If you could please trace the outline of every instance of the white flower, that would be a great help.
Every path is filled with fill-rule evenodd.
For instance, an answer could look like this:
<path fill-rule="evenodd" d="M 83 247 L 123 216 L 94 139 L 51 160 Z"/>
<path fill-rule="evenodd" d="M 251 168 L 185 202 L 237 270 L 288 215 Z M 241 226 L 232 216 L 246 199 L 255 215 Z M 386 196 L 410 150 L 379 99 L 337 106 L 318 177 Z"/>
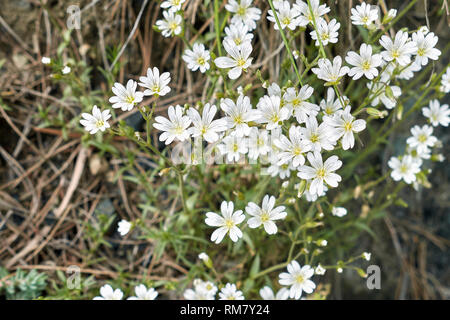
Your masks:
<path fill-rule="evenodd" d="M 222 100 L 220 104 L 221 109 L 225 112 L 226 116 L 224 119 L 226 120 L 229 129 L 235 129 L 236 135 L 238 137 L 248 136 L 250 133 L 250 127 L 248 126 L 248 122 L 257 120 L 259 116 L 257 112 L 252 108 L 249 97 L 240 95 L 235 104 L 231 99 L 227 98 Z"/>
<path fill-rule="evenodd" d="M 371 5 L 364 2 L 360 5 L 357 5 L 356 8 L 352 8 L 351 10 L 352 16 L 351 15 L 352 24 L 355 25 L 362 25 L 366 27 L 367 27 L 373 22 L 378 19 L 378 11 L 375 7 L 375 9 L 371 9 Z"/>
<path fill-rule="evenodd" d="M 261 289 L 260 289 L 259 293 L 263 300 L 287 300 L 289 297 L 289 290 L 286 288 L 281 288 L 277 293 L 275 297 L 273 290 L 268 286 L 266 286 Z"/>
<path fill-rule="evenodd" d="M 310 279 L 314 274 L 314 269 L 307 265 L 301 267 L 297 261 L 292 261 L 287 267 L 287 274 L 286 272 L 279 274 L 279 283 L 282 285 L 290 286 L 290 297 L 298 300 L 301 296 L 303 291 L 309 294 L 312 293 L 316 286 Z"/>
<path fill-rule="evenodd" d="M 370 261 L 371 257 L 371 253 L 365 252 L 364 253 L 363 251 L 362 256 L 365 260 Z"/>
<path fill-rule="evenodd" d="M 117 289 L 113 290 L 113 289 L 110 285 L 106 284 L 100 288 L 100 295 L 102 296 L 97 296 L 92 300 L 122 300 L 123 296 L 123 292 L 119 289 Z"/>
<path fill-rule="evenodd" d="M 412 63 L 406 67 L 401 68 L 401 73 L 397 75 L 396 76 L 397 79 L 402 79 L 407 80 L 411 79 L 414 75 L 414 72 L 421 71 L 422 67 L 421 63 L 417 59 Z M 389 69 L 395 70 L 395 65 L 391 64 L 390 64 L 386 70 L 385 72 Z M 382 80 L 383 82 L 383 77 Z"/>
<path fill-rule="evenodd" d="M 238 290 L 237 289 L 235 284 L 233 284 L 227 283 L 221 290 L 219 293 L 219 300 L 243 300 L 245 299 L 243 295 L 242 291 Z"/>
<path fill-rule="evenodd" d="M 293 167 L 297 167 L 302 165 L 305 163 L 305 159 L 304 154 L 312 149 L 312 147 L 310 143 L 304 139 L 301 128 L 293 125 L 289 129 L 289 140 L 286 136 L 282 135 L 275 141 L 275 145 L 280 149 L 278 156 L 279 160 L 277 164 L 282 165 L 288 163 L 292 163 Z"/>
<path fill-rule="evenodd" d="M 207 281 L 208 282 L 205 282 L 199 279 L 195 279 L 193 283 L 194 285 L 194 289 L 186 289 L 183 295 L 186 300 L 213 300 L 215 299 L 215 295 L 217 291 L 217 287 L 211 282 Z"/>
<path fill-rule="evenodd" d="M 202 261 L 206 263 L 207 262 L 208 262 L 210 258 L 209 257 L 205 252 L 201 252 L 198 256 L 198 258 L 202 260 Z"/>
<path fill-rule="evenodd" d="M 271 151 L 271 147 L 269 141 L 269 132 L 264 129 L 259 129 L 253 126 L 248 139 L 248 155 L 249 159 L 256 160 L 261 156 L 265 156 L 267 154 Z"/>
<path fill-rule="evenodd" d="M 306 122 L 308 116 L 316 116 L 321 108 L 315 104 L 305 101 L 310 98 L 314 91 L 312 87 L 308 85 L 304 85 L 297 94 L 295 87 L 288 88 L 283 96 L 285 106 L 296 118 L 299 123 Z"/>
<path fill-rule="evenodd" d="M 174 139 L 178 139 L 179 141 L 183 141 L 189 138 L 191 132 L 187 129 L 191 123 L 191 119 L 187 116 L 183 116 L 183 108 L 179 105 L 174 107 L 169 105 L 168 112 L 169 119 L 161 116 L 156 116 L 153 126 L 157 129 L 164 132 L 160 135 L 159 140 L 164 141 L 166 145 L 170 144 Z"/>
<path fill-rule="evenodd" d="M 397 104 L 397 98 L 401 95 L 401 91 L 400 87 L 396 86 L 388 86 L 384 84 L 379 82 L 375 83 L 371 82 L 366 84 L 374 97 L 371 102 L 371 106 L 377 106 L 381 101 L 387 109 L 393 109 Z M 385 90 L 389 90 L 392 92 L 392 96 L 388 96 Z"/>
<path fill-rule="evenodd" d="M 431 100 L 429 104 L 429 108 L 425 107 L 422 110 L 423 115 L 428 118 L 431 123 L 434 127 L 441 125 L 445 127 L 447 127 L 450 121 L 450 112 L 449 105 L 445 104 L 441 106 L 438 100 L 434 99 L 436 100 Z"/>
<path fill-rule="evenodd" d="M 161 8 L 168 9 L 171 11 L 175 12 L 180 10 L 183 4 L 186 0 L 166 0 L 161 3 Z"/>
<path fill-rule="evenodd" d="M 65 75 L 70 73 L 71 72 L 71 68 L 69 66 L 65 66 L 62 70 L 62 73 Z"/>
<path fill-rule="evenodd" d="M 313 73 L 315 73 L 319 79 L 321 79 L 327 82 L 326 84 L 334 84 L 338 83 L 341 78 L 348 73 L 349 69 L 347 66 L 342 67 L 342 59 L 340 56 L 336 56 L 333 60 L 332 64 L 330 60 L 322 58 L 318 60 L 318 64 L 319 68 L 312 68 Z"/>
<path fill-rule="evenodd" d="M 112 108 L 120 108 L 124 111 L 130 111 L 136 104 L 142 102 L 144 94 L 141 92 L 136 92 L 137 84 L 135 81 L 130 79 L 127 83 L 126 88 L 120 83 L 116 82 L 112 90 L 115 95 L 109 99 L 109 103 L 113 103 Z"/>
<path fill-rule="evenodd" d="M 431 157 L 431 150 L 429 149 L 425 149 L 420 152 L 415 148 L 410 148 L 412 147 L 407 146 L 406 150 L 407 154 L 411 156 L 413 160 L 414 161 L 420 166 L 422 165 L 423 161 L 423 159 L 430 159 Z"/>
<path fill-rule="evenodd" d="M 242 210 L 234 212 L 234 206 L 233 202 L 229 202 L 223 201 L 221 205 L 221 216 L 216 213 L 212 212 L 207 212 L 205 222 L 208 226 L 220 227 L 214 231 L 211 236 L 211 240 L 217 244 L 221 242 L 225 235 L 228 233 L 230 237 L 233 242 L 237 242 L 243 235 L 241 231 L 237 226 L 239 224 L 244 221 L 245 217 Z"/>
<path fill-rule="evenodd" d="M 416 43 L 410 40 L 407 32 L 402 31 L 398 31 L 395 36 L 394 41 L 392 39 L 385 35 L 382 36 L 379 42 L 384 47 L 385 51 L 381 52 L 383 59 L 388 62 L 393 61 L 397 62 L 400 66 L 404 66 L 408 65 L 411 61 L 411 55 L 417 51 Z"/>
<path fill-rule="evenodd" d="M 328 243 L 327 240 L 323 240 L 325 239 L 318 241 L 318 245 L 323 246 L 327 246 Z"/>
<path fill-rule="evenodd" d="M 242 22 L 238 22 L 238 23 L 225 27 L 225 32 L 226 36 L 223 41 L 229 41 L 233 42 L 237 45 L 241 45 L 245 42 L 250 42 L 253 38 L 253 34 L 249 33 L 249 29 L 247 25 L 243 24 Z"/>
<path fill-rule="evenodd" d="M 153 288 L 149 288 L 148 290 L 144 284 L 139 285 L 135 287 L 135 292 L 136 296 L 129 297 L 127 300 L 155 300 L 158 295 L 158 292 Z"/>
<path fill-rule="evenodd" d="M 437 60 L 441 54 L 441 51 L 433 47 L 437 44 L 438 38 L 432 31 L 425 36 L 421 31 L 412 34 L 412 41 L 416 44 L 417 48 L 416 55 L 416 60 L 419 64 L 424 65 L 428 64 L 428 59 Z"/>
<path fill-rule="evenodd" d="M 319 195 L 323 192 L 324 186 L 324 182 L 331 187 L 337 187 L 339 182 L 341 181 L 341 177 L 337 174 L 333 172 L 337 170 L 342 166 L 342 161 L 339 160 L 337 156 L 334 155 L 330 157 L 323 163 L 321 154 L 318 152 L 311 152 L 306 155 L 311 166 L 304 165 L 300 167 L 297 176 L 303 179 L 313 179 L 309 187 L 309 191 L 312 195 L 316 193 Z"/>
<path fill-rule="evenodd" d="M 330 87 L 327 90 L 327 100 L 323 99 L 320 103 L 320 107 L 321 107 L 325 115 L 331 116 L 332 115 L 336 113 L 337 111 L 342 109 L 342 104 L 338 97 L 335 101 L 335 93 L 334 88 Z M 345 97 L 341 97 L 345 100 L 347 98 Z"/>
<path fill-rule="evenodd" d="M 214 60 L 214 62 L 218 68 L 232 68 L 228 72 L 228 77 L 233 80 L 238 78 L 242 73 L 242 71 L 246 71 L 251 64 L 253 58 L 249 58 L 252 51 L 252 47 L 250 42 L 245 42 L 238 46 L 234 42 L 228 41 L 223 41 L 223 45 L 227 53 L 232 57 L 219 57 Z"/>
<path fill-rule="evenodd" d="M 226 155 L 229 162 L 238 162 L 242 155 L 247 154 L 248 150 L 248 140 L 231 134 L 222 139 L 223 143 L 218 145 L 217 147 L 219 150 L 221 155 Z"/>
<path fill-rule="evenodd" d="M 206 50 L 204 45 L 199 43 L 194 43 L 192 50 L 186 49 L 182 57 L 187 64 L 188 68 L 193 71 L 200 69 L 200 72 L 204 73 L 209 70 L 210 66 L 208 62 L 210 59 L 210 54 L 208 50 Z"/>
<path fill-rule="evenodd" d="M 332 214 L 333 216 L 342 217 L 346 215 L 347 213 L 347 209 L 343 207 L 333 207 L 332 210 Z"/>
<path fill-rule="evenodd" d="M 278 175 L 281 179 L 285 179 L 290 177 L 290 172 L 295 169 L 295 168 L 292 163 L 285 163 L 281 165 L 273 164 L 271 164 L 271 166 L 267 168 L 267 173 L 274 177 Z"/>
<path fill-rule="evenodd" d="M 197 289 L 203 291 L 207 293 L 207 295 L 211 296 L 214 298 L 218 290 L 217 286 L 216 286 L 210 281 L 203 281 L 199 279 L 195 279 L 197 280 L 194 280 L 194 284 Z"/>
<path fill-rule="evenodd" d="M 168 85 L 171 79 L 169 72 L 165 72 L 160 75 L 159 69 L 155 67 L 153 69 L 149 68 L 147 70 L 147 76 L 142 76 L 138 79 L 142 82 L 138 83 L 142 87 L 146 88 L 143 95 L 149 96 L 154 95 L 163 96 L 170 92 L 171 89 Z"/>
<path fill-rule="evenodd" d="M 111 128 L 107 120 L 111 117 L 110 110 L 106 110 L 102 111 L 95 105 L 93 107 L 92 114 L 86 113 L 82 113 L 82 118 L 79 123 L 84 126 L 86 131 L 89 131 L 90 134 L 94 134 L 99 130 L 103 132 L 108 128 Z"/>
<path fill-rule="evenodd" d="M 344 272 L 343 271 L 343 269 L 339 267 L 338 269 L 337 267 L 337 272 L 340 273 Z"/>
<path fill-rule="evenodd" d="M 313 24 L 313 16 L 317 24 L 319 18 L 329 12 L 330 12 L 330 8 L 324 4 L 320 6 L 320 0 L 310 0 L 312 10 L 309 9 L 308 3 L 301 0 L 297 0 L 293 7 L 301 12 L 299 19 L 299 25 L 303 27 L 309 23 Z"/>
<path fill-rule="evenodd" d="M 310 32 L 312 39 L 316 40 L 315 45 L 320 47 L 320 43 L 316 33 L 318 33 L 323 46 L 325 46 L 329 43 L 337 43 L 338 39 L 338 31 L 340 27 L 340 23 L 335 20 L 337 19 L 332 19 L 329 23 L 324 19 L 320 18 L 317 22 L 317 31 L 315 30 Z"/>
<path fill-rule="evenodd" d="M 389 167 L 392 169 L 391 176 L 396 182 L 402 179 L 406 182 L 404 183 L 410 184 L 416 180 L 416 174 L 420 172 L 420 164 L 416 161 L 409 155 L 405 155 L 400 159 L 393 156 L 388 162 Z"/>
<path fill-rule="evenodd" d="M 45 57 L 45 56 L 41 58 L 41 62 L 46 65 L 51 63 L 51 59 L 49 57 Z"/>
<path fill-rule="evenodd" d="M 251 31 L 256 28 L 256 23 L 260 18 L 261 10 L 257 8 L 251 7 L 252 3 L 252 0 L 242 0 L 238 1 L 234 0 L 229 0 L 227 4 L 225 5 L 225 9 L 234 14 L 234 15 L 231 21 L 232 24 L 238 23 L 240 22 L 246 25 L 249 29 Z"/>
<path fill-rule="evenodd" d="M 227 128 L 227 123 L 225 119 L 219 119 L 213 120 L 215 115 L 217 111 L 217 107 L 215 105 L 211 105 L 208 103 L 203 106 L 202 117 L 199 113 L 195 108 L 190 108 L 187 110 L 187 114 L 192 121 L 193 127 L 189 128 L 193 138 L 194 137 L 203 137 L 207 142 L 212 143 L 219 139 L 218 133 L 225 131 Z"/>
<path fill-rule="evenodd" d="M 308 117 L 306 121 L 306 128 L 301 128 L 303 135 L 303 139 L 307 142 L 311 144 L 311 151 L 316 151 L 320 152 L 322 148 L 323 149 L 328 150 L 333 150 L 336 143 L 336 141 L 331 138 L 330 133 L 330 127 L 324 122 L 319 125 L 316 117 Z"/>
<path fill-rule="evenodd" d="M 320 264 L 315 268 L 315 274 L 318 275 L 324 275 L 326 271 L 325 267 L 324 269 Z"/>
<path fill-rule="evenodd" d="M 263 199 L 262 206 L 260 207 L 253 202 L 249 202 L 245 209 L 248 214 L 252 216 L 247 222 L 250 228 L 256 228 L 263 224 L 265 231 L 269 234 L 277 234 L 277 227 L 274 221 L 277 220 L 284 219 L 287 214 L 284 206 L 279 206 L 274 208 L 276 200 L 274 196 L 265 195 Z"/>
<path fill-rule="evenodd" d="M 378 70 L 376 68 L 382 64 L 382 58 L 380 54 L 376 54 L 372 55 L 372 46 L 363 43 L 360 48 L 360 54 L 353 51 L 348 52 L 346 58 L 345 57 L 346 62 L 353 66 L 347 74 L 355 80 L 356 80 L 362 77 L 363 75 L 367 78 L 371 80 L 379 74 Z"/>
<path fill-rule="evenodd" d="M 448 67 L 446 71 L 443 75 L 441 79 L 441 84 L 440 91 L 446 93 L 450 92 L 450 67 Z"/>
<path fill-rule="evenodd" d="M 130 230 L 132 225 L 131 223 L 125 220 L 121 220 L 118 224 L 118 232 L 119 232 L 121 236 L 125 236 Z"/>
<path fill-rule="evenodd" d="M 271 130 L 279 127 L 281 122 L 288 119 L 289 115 L 289 109 L 285 107 L 281 107 L 280 104 L 281 100 L 279 96 L 270 96 L 264 95 L 259 101 L 257 105 L 257 109 L 259 117 L 257 120 L 258 123 L 267 123 L 266 128 L 267 130 Z"/>
<path fill-rule="evenodd" d="M 350 106 L 347 106 L 343 111 L 333 116 L 324 116 L 324 122 L 331 127 L 334 127 L 333 138 L 337 140 L 342 136 L 342 149 L 347 150 L 354 147 L 355 140 L 353 132 L 360 132 L 366 128 L 366 124 L 365 120 L 361 119 L 355 120 L 355 117 L 352 116 L 350 112 Z"/>
<path fill-rule="evenodd" d="M 163 11 L 163 15 L 165 19 L 156 21 L 156 25 L 161 32 L 164 37 L 169 37 L 171 36 L 180 34 L 182 30 L 182 26 L 181 26 L 183 19 L 181 15 L 177 14 L 176 14 L 172 11 L 168 10 L 170 11 Z"/>
<path fill-rule="evenodd" d="M 419 153 L 423 151 L 428 149 L 428 147 L 433 147 L 437 141 L 436 137 L 432 136 L 433 130 L 432 126 L 425 125 L 422 128 L 416 125 L 410 129 L 413 136 L 408 138 L 406 142 L 412 148 L 416 148 Z"/>
<path fill-rule="evenodd" d="M 300 12 L 295 6 L 291 8 L 289 1 L 282 1 L 277 6 L 277 10 L 276 14 L 278 18 L 280 25 L 283 30 L 287 27 L 291 30 L 295 30 L 298 25 L 298 17 Z M 268 20 L 274 23 L 274 29 L 279 31 L 278 25 L 276 22 L 275 16 L 273 10 L 268 11 L 269 15 L 267 17 Z"/>
<path fill-rule="evenodd" d="M 301 197 L 303 195 L 304 195 L 307 201 L 310 202 L 314 202 L 319 198 L 317 197 L 325 196 L 328 189 L 327 186 L 324 186 L 323 190 L 320 194 L 316 193 L 318 192 L 312 193 L 309 191 L 312 180 L 307 180 L 307 181 L 305 189 L 301 195 L 300 191 L 298 194 L 298 197 Z M 300 184 L 300 182 L 293 187 L 299 191 Z"/>
<path fill-rule="evenodd" d="M 274 82 L 267 88 L 268 95 L 271 96 L 277 96 L 281 97 L 281 89 L 278 84 Z"/>
<path fill-rule="evenodd" d="M 386 16 L 387 18 L 386 17 L 386 22 L 388 22 L 395 18 L 397 15 L 397 10 L 395 9 L 390 9 L 387 14 Z"/>

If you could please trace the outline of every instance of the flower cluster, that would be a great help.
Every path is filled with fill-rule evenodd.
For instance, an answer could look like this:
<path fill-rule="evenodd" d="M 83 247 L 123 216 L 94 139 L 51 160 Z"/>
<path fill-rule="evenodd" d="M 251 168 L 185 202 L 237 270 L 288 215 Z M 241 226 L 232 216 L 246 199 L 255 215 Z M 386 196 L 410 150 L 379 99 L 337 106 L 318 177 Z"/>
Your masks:
<path fill-rule="evenodd" d="M 232 241 L 235 242 L 243 236 L 242 231 L 237 226 L 245 220 L 245 216 L 242 210 L 234 211 L 234 206 L 233 202 L 229 202 L 223 201 L 221 205 L 221 215 L 213 212 L 207 212 L 205 222 L 208 226 L 219 227 L 211 234 L 211 240 L 217 244 L 221 242 L 227 233 L 228 233 Z M 262 225 L 268 234 L 273 234 L 277 233 L 277 227 L 274 221 L 284 219 L 287 214 L 284 206 L 275 207 L 275 202 L 276 200 L 274 196 L 265 195 L 263 199 L 261 207 L 250 201 L 244 210 L 252 217 L 247 220 L 249 228 L 257 228 Z"/>
<path fill-rule="evenodd" d="M 155 300 L 159 293 L 153 288 L 147 288 L 143 283 L 135 287 L 135 296 L 128 297 L 127 300 Z M 123 293 L 121 289 L 113 289 L 108 283 L 100 288 L 100 296 L 94 297 L 94 300 L 123 300 Z"/>
<path fill-rule="evenodd" d="M 239 86 L 237 90 L 224 87 L 224 91 L 194 105 L 167 105 L 167 116 L 159 115 L 145 120 L 160 132 L 159 140 L 166 145 L 185 142 L 190 146 L 191 138 L 199 140 L 229 164 L 245 163 L 246 159 L 264 169 L 264 173 L 284 181 L 281 188 L 293 185 L 299 196 L 313 203 L 340 184 L 345 175 L 340 172 L 347 151 L 363 145 L 359 136 L 372 118 L 363 119 L 363 110 L 376 119 L 397 112 L 402 91 L 399 86 L 400 80 L 408 80 L 442 54 L 436 47 L 438 37 L 425 27 L 411 32 L 401 30 L 391 33 L 392 37 L 384 33 L 341 55 L 332 56 L 328 47 L 339 41 L 340 21 L 326 17 L 331 8 L 317 0 L 273 1 L 266 17 L 279 32 L 293 34 L 298 29 L 308 31 L 319 52 L 316 59 L 307 67 L 308 83 L 299 75 L 298 83 L 265 81 L 259 72 L 262 88 L 258 97 Z M 156 25 L 164 37 L 176 36 L 183 39 L 186 47 L 181 57 L 189 70 L 216 77 L 225 83 L 231 80 L 242 80 L 255 69 L 252 42 L 258 34 L 254 32 L 263 11 L 253 6 L 252 0 L 228 0 L 225 8 L 231 16 L 229 24 L 223 24 L 224 35 L 216 37 L 214 46 L 209 47 L 203 37 L 196 37 L 196 42 L 192 44 L 184 37 L 184 12 L 185 0 L 167 0 L 161 4 L 164 19 L 156 21 Z M 281 223 L 287 216 L 289 202 L 266 193 L 261 203 L 249 202 L 239 210 L 232 201 L 221 201 L 220 213 L 209 211 L 205 213 L 205 224 L 215 228 L 210 237 L 211 241 L 219 245 L 227 235 L 234 244 L 244 237 L 244 227 L 264 229 L 268 235 L 276 234 Z M 443 144 L 432 134 L 437 126 L 447 127 L 450 121 L 450 109 L 434 98 L 422 111 L 430 124 L 412 126 L 405 155 L 390 158 L 391 178 L 419 187 L 424 160 L 442 159 L 442 155 L 432 154 L 432 150 Z M 143 102 L 146 96 L 160 97 L 170 93 L 171 75 L 154 67 L 136 81 L 131 79 L 125 84 L 115 83 L 112 89 L 114 95 L 109 100 L 113 108 L 128 112 Z M 279 274 L 279 284 L 283 287 L 276 294 L 268 285 L 259 290 L 263 299 L 300 299 L 303 293 L 312 293 L 316 286 L 311 279 L 314 274 L 323 275 L 327 267 L 306 265 L 302 267 L 289 255 L 286 272 Z M 218 294 L 219 300 L 243 300 L 239 282 L 216 286 L 213 282 L 195 279 L 192 287 L 184 292 L 184 298 L 190 300 L 214 300 Z M 397 14 L 393 8 L 381 19 L 378 7 L 363 2 L 351 9 L 351 21 L 353 25 L 374 32 L 382 30 Z M 91 114 L 83 113 L 80 122 L 91 135 L 109 128 L 110 110 L 101 110 L 95 105 Z M 359 79 L 363 80 L 367 93 L 362 103 L 349 99 L 341 88 L 345 82 L 352 84 Z M 135 299 L 155 299 L 158 292 L 141 285 L 135 288 Z M 100 299 L 122 299 L 123 293 L 108 286 L 102 286 Z M 334 203 L 329 205 L 331 215 L 340 218 L 347 215 L 347 209 Z M 440 91 L 446 93 L 450 91 L 450 67 L 441 78 Z M 119 224 L 119 233 L 124 237 L 135 225 L 123 220 Z M 212 268 L 212 260 L 203 252 L 199 257 L 207 267 Z M 327 240 L 319 239 L 315 243 L 322 248 L 328 244 Z M 362 258 L 370 260 L 370 253 L 363 253 Z M 344 266 L 337 266 L 336 270 L 342 273 Z M 275 206 L 277 201 L 285 205 Z M 377 108 L 383 105 L 383 112 Z"/>
<path fill-rule="evenodd" d="M 407 145 L 406 152 L 403 156 L 397 157 L 391 157 L 388 164 L 391 169 L 391 177 L 396 181 L 402 180 L 408 184 L 413 184 L 416 190 L 421 182 L 418 178 L 421 168 L 425 160 L 432 160 L 443 161 L 443 154 L 438 154 L 432 155 L 432 148 L 437 148 L 443 144 L 433 135 L 433 127 L 442 126 L 447 127 L 450 121 L 450 110 L 447 104 L 441 106 L 438 100 L 431 100 L 428 107 L 423 107 L 422 112 L 431 125 L 425 125 L 421 126 L 417 125 L 413 126 L 410 130 L 412 135 L 406 141 Z"/>

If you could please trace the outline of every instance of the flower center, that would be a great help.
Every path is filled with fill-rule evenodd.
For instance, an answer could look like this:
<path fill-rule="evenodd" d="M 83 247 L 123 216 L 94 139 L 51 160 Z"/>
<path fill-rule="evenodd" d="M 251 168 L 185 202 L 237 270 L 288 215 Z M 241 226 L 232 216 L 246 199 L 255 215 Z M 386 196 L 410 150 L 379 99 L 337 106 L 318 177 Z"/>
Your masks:
<path fill-rule="evenodd" d="M 234 41 L 236 45 L 240 45 L 242 42 L 242 40 L 238 37 L 237 36 L 234 40 Z"/>
<path fill-rule="evenodd" d="M 365 17 L 361 17 L 363 18 L 361 19 L 364 24 L 367 24 L 369 20 L 369 17 L 367 16 L 363 16 Z"/>
<path fill-rule="evenodd" d="M 316 175 L 320 178 L 324 178 L 325 174 L 325 169 L 323 168 L 319 169 L 318 169 L 316 173 Z"/>
<path fill-rule="evenodd" d="M 160 92 L 160 88 L 159 85 L 155 84 L 151 87 L 151 90 L 154 92 Z"/>
<path fill-rule="evenodd" d="M 233 150 L 233 152 L 237 152 L 239 148 L 238 144 L 236 143 L 234 143 L 232 148 Z"/>
<path fill-rule="evenodd" d="M 169 25 L 169 28 L 173 31 L 171 32 L 175 32 L 175 30 L 178 26 L 179 25 L 175 22 L 171 22 Z"/>
<path fill-rule="evenodd" d="M 270 119 L 270 121 L 275 122 L 273 123 L 278 123 L 279 120 L 280 122 L 280 119 L 278 115 L 279 114 L 273 114 Z"/>
<path fill-rule="evenodd" d="M 103 120 L 98 120 L 96 123 L 96 127 L 99 128 L 104 126 L 105 124 Z"/>
<path fill-rule="evenodd" d="M 401 173 L 406 174 L 408 170 L 408 167 L 405 165 L 401 165 L 400 170 Z"/>
<path fill-rule="evenodd" d="M 310 141 L 314 143 L 319 141 L 319 138 L 317 134 L 312 134 L 310 138 Z"/>
<path fill-rule="evenodd" d="M 289 25 L 291 22 L 290 18 L 288 17 L 286 17 L 282 19 L 282 23 L 285 25 Z"/>
<path fill-rule="evenodd" d="M 234 122 L 237 124 L 241 124 L 243 123 L 241 115 L 238 115 L 234 117 Z"/>
<path fill-rule="evenodd" d="M 179 125 L 174 128 L 174 133 L 178 135 L 181 135 L 183 133 L 184 129 L 181 125 Z"/>
<path fill-rule="evenodd" d="M 399 58 L 400 56 L 400 52 L 399 54 L 398 50 L 393 50 L 392 53 L 392 57 L 395 58 Z"/>
<path fill-rule="evenodd" d="M 245 65 L 246 61 L 245 59 L 241 58 L 240 58 L 237 60 L 237 64 L 239 67 L 243 67 Z"/>
<path fill-rule="evenodd" d="M 295 147 L 293 151 L 294 155 L 298 156 L 299 155 L 302 153 L 302 149 L 301 148 L 297 146 L 298 147 Z"/>
<path fill-rule="evenodd" d="M 330 107 L 326 107 L 326 109 L 324 110 L 327 115 L 332 115 L 333 113 L 333 109 Z"/>
<path fill-rule="evenodd" d="M 418 136 L 418 138 L 419 142 L 423 143 L 427 141 L 427 136 L 424 134 L 422 134 Z"/>
<path fill-rule="evenodd" d="M 261 216 L 261 220 L 263 223 L 269 221 L 270 219 L 270 218 L 267 212 L 263 212 Z"/>
<path fill-rule="evenodd" d="M 417 52 L 417 55 L 422 56 L 426 55 L 425 54 L 425 49 L 423 48 L 419 48 Z"/>
<path fill-rule="evenodd" d="M 234 224 L 233 220 L 229 219 L 228 218 L 225 222 L 225 226 L 229 229 L 231 229 L 234 225 Z"/>
<path fill-rule="evenodd" d="M 365 71 L 369 70 L 371 67 L 371 65 L 369 61 L 365 61 L 362 65 L 362 69 Z"/>
<path fill-rule="evenodd" d="M 298 98 L 294 98 L 291 103 L 292 103 L 293 106 L 296 107 L 300 105 L 302 101 L 302 100 Z"/>
<path fill-rule="evenodd" d="M 237 10 L 236 14 L 240 16 L 244 16 L 246 13 L 246 8 L 241 6 L 239 6 Z"/>
<path fill-rule="evenodd" d="M 328 40 L 329 38 L 329 34 L 327 33 L 323 33 L 321 34 L 322 40 Z"/>
<path fill-rule="evenodd" d="M 351 131 L 352 129 L 352 122 L 346 122 L 344 126 L 345 131 Z"/>
<path fill-rule="evenodd" d="M 134 104 L 134 97 L 130 96 L 127 96 L 126 101 L 126 102 L 130 104 Z"/>
<path fill-rule="evenodd" d="M 301 284 L 303 283 L 305 279 L 304 279 L 303 275 L 297 275 L 295 279 L 296 282 L 300 284 Z"/>
<path fill-rule="evenodd" d="M 202 66 L 205 64 L 205 59 L 202 57 L 198 57 L 197 59 L 197 63 Z"/>

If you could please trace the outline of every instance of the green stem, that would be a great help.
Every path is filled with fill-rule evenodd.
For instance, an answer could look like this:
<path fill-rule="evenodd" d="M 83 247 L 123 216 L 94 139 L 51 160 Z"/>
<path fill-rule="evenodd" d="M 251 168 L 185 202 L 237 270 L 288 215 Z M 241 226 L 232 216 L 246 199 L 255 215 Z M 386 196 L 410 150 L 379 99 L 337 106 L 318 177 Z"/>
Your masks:
<path fill-rule="evenodd" d="M 299 81 L 300 85 L 302 85 L 302 78 L 299 72 L 294 58 L 288 42 L 283 29 L 282 30 L 281 25 L 278 16 L 274 7 L 273 4 L 272 0 L 268 0 L 270 6 L 273 13 L 279 30 L 284 43 L 285 48 L 288 52 L 289 57 L 294 68 Z"/>

